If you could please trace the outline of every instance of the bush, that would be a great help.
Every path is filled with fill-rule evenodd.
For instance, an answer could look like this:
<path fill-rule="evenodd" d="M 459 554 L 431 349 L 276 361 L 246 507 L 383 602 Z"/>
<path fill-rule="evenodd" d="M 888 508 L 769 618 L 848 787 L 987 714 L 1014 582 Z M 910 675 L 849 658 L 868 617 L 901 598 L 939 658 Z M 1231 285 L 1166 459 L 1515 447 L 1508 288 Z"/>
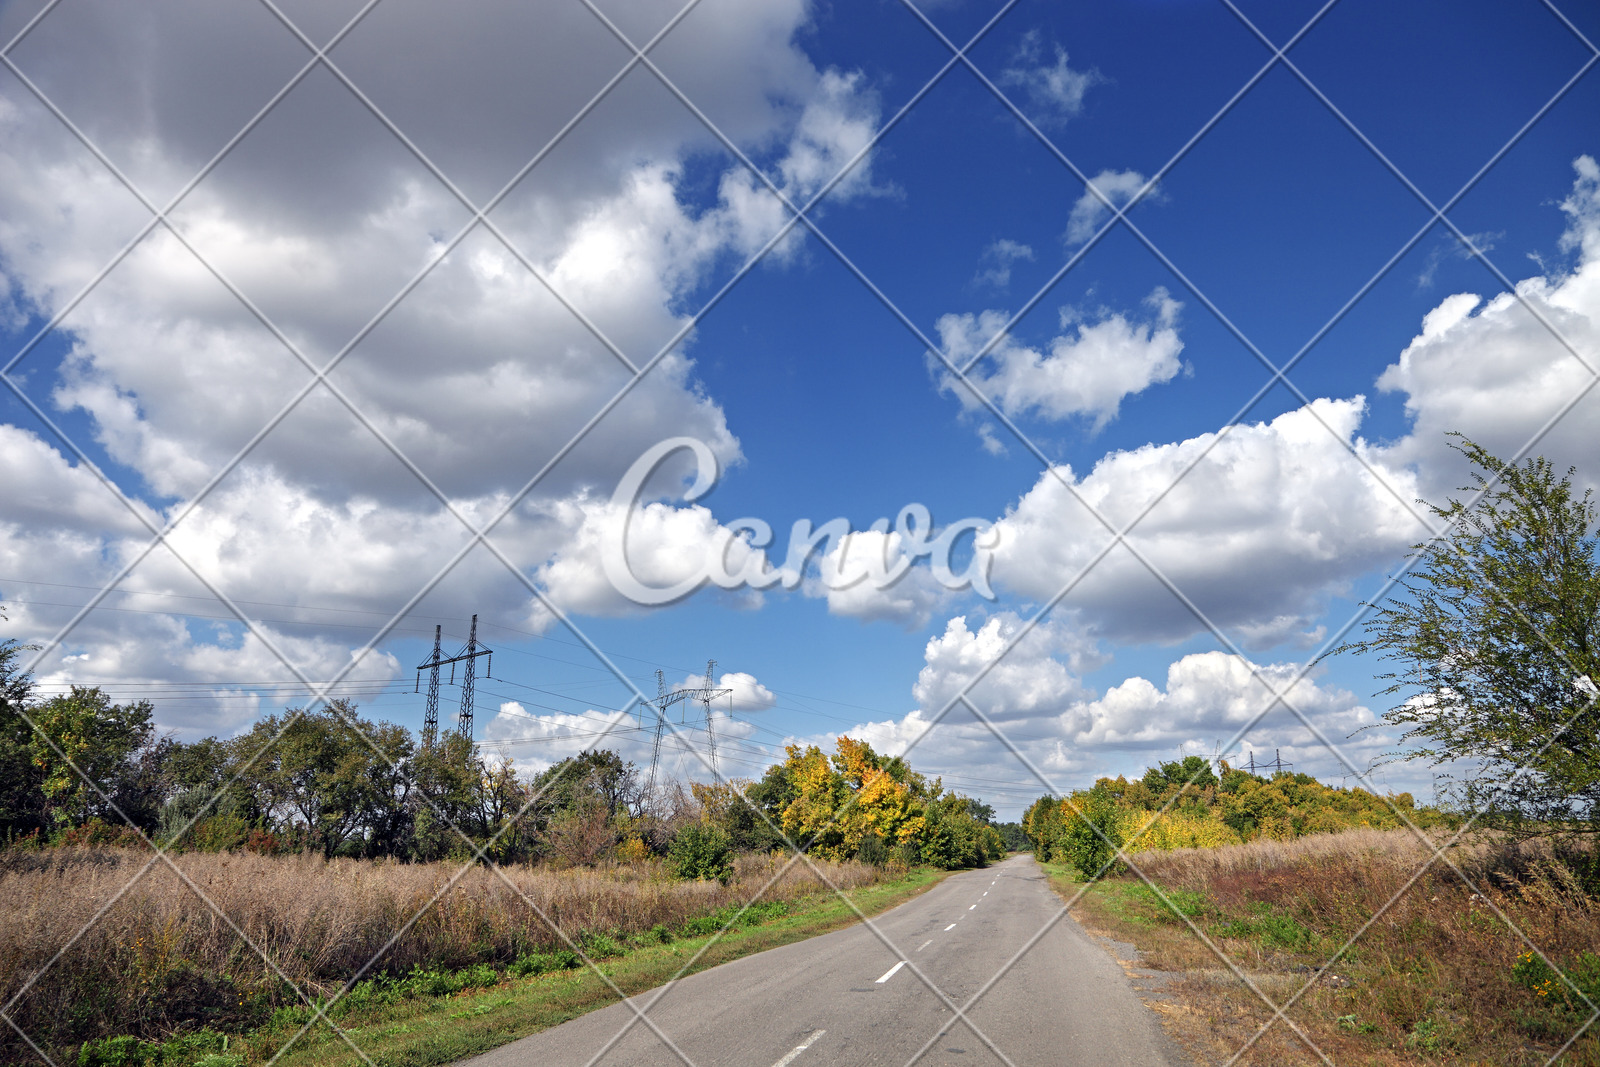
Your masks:
<path fill-rule="evenodd" d="M 130 1036 L 119 1036 L 85 1043 L 79 1050 L 78 1067 L 142 1067 L 152 1061 L 158 1050 L 157 1046 Z"/>
<path fill-rule="evenodd" d="M 706 824 L 691 824 L 678 831 L 668 848 L 668 865 L 676 876 L 683 879 L 714 880 L 727 884 L 732 875 L 731 857 L 732 843 L 730 836 L 721 828 Z"/>
<path fill-rule="evenodd" d="M 527 977 L 555 971 L 574 969 L 581 965 L 582 959 L 574 952 L 567 949 L 559 949 L 549 952 L 536 952 L 524 954 L 508 967 L 507 974 L 516 977 Z"/>
<path fill-rule="evenodd" d="M 870 834 L 864 837 L 858 850 L 856 858 L 860 861 L 875 867 L 883 867 L 889 862 L 889 850 L 881 838 L 874 834 Z"/>
<path fill-rule="evenodd" d="M 1065 816 L 1071 820 L 1063 829 L 1057 857 L 1073 866 L 1080 879 L 1085 880 L 1105 874 L 1116 873 L 1115 850 L 1122 842 L 1117 810 L 1108 796 L 1092 791 L 1081 806 L 1082 817 L 1069 813 Z"/>

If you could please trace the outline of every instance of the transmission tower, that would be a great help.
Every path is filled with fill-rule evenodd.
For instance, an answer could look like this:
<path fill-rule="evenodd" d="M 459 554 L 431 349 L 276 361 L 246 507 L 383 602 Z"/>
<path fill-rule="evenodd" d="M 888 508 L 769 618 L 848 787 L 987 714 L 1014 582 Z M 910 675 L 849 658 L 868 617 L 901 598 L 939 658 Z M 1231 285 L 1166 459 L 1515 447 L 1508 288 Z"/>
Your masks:
<path fill-rule="evenodd" d="M 461 708 L 458 717 L 458 730 L 467 738 L 471 738 L 475 695 L 475 661 L 478 656 L 489 657 L 486 662 L 486 677 L 492 677 L 492 650 L 478 643 L 476 637 L 478 615 L 473 614 L 467 645 L 454 656 L 447 658 L 441 656 L 442 627 L 437 625 L 433 652 L 428 660 L 416 667 L 419 689 L 422 670 L 430 670 L 430 682 L 423 729 L 423 748 L 432 748 L 437 742 L 440 668 L 447 664 L 451 665 L 450 685 L 455 683 L 455 663 L 464 662 Z"/>
<path fill-rule="evenodd" d="M 665 692 L 664 672 L 657 670 L 658 696 L 653 708 L 657 717 L 651 766 L 647 781 L 647 795 L 653 795 L 659 762 L 662 738 L 665 729 L 667 709 L 673 705 L 691 699 L 703 703 L 706 709 L 706 728 L 710 751 L 713 774 L 717 775 L 715 743 L 711 714 L 711 702 L 722 696 L 732 696 L 732 688 L 715 688 L 713 682 L 715 660 L 709 660 L 704 686 L 678 689 L 670 693 Z"/>
<path fill-rule="evenodd" d="M 424 750 L 432 749 L 435 743 L 437 733 L 440 672 L 439 667 L 442 629 L 442 625 L 436 624 L 435 639 L 432 654 L 428 662 L 418 667 L 417 683 L 419 688 L 422 666 L 430 667 L 430 681 L 427 697 L 422 737 Z"/>

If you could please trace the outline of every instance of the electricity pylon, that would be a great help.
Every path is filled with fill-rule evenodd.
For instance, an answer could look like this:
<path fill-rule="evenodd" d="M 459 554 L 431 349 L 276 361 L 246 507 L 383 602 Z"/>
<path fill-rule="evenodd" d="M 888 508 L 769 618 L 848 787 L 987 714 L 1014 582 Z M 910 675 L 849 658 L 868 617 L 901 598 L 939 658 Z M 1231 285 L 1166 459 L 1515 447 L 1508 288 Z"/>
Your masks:
<path fill-rule="evenodd" d="M 647 782 L 646 796 L 653 796 L 660 756 L 661 745 L 666 723 L 666 712 L 669 707 L 686 700 L 692 699 L 704 704 L 706 718 L 705 722 L 713 774 L 718 775 L 716 759 L 715 739 L 712 721 L 712 701 L 723 696 L 732 696 L 732 688 L 715 688 L 713 680 L 715 660 L 708 660 L 704 686 L 677 689 L 671 693 L 665 692 L 664 672 L 657 670 L 658 694 L 653 707 L 657 719 L 655 730 L 651 764 Z"/>
<path fill-rule="evenodd" d="M 468 644 L 453 657 L 441 658 L 442 627 L 437 625 L 433 652 L 429 659 L 417 666 L 417 686 L 420 690 L 421 671 L 430 670 L 430 681 L 423 728 L 423 747 L 430 750 L 437 741 L 440 668 L 446 664 L 451 665 L 451 685 L 455 682 L 455 663 L 464 661 L 461 704 L 457 726 L 462 735 L 471 739 L 475 698 L 475 661 L 478 656 L 490 657 L 486 662 L 486 677 L 492 677 L 492 650 L 478 643 L 476 637 L 478 616 L 474 614 L 471 620 Z"/>

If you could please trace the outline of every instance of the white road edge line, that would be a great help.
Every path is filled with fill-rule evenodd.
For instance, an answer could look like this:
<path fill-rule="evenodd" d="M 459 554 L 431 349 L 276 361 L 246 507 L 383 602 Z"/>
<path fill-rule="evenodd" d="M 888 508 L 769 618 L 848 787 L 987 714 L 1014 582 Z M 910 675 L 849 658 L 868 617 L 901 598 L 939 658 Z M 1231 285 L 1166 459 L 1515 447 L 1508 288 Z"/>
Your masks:
<path fill-rule="evenodd" d="M 919 952 L 926 948 L 932 943 L 932 938 L 923 943 L 916 951 Z"/>
<path fill-rule="evenodd" d="M 953 922 L 946 927 L 944 932 L 948 932 L 949 930 L 954 929 L 957 924 Z"/>
<path fill-rule="evenodd" d="M 773 1066 L 775 1067 L 787 1067 L 803 1052 L 827 1032 L 820 1029 L 811 1034 L 805 1041 L 788 1053 Z"/>
<path fill-rule="evenodd" d="M 880 978 L 876 980 L 875 984 L 882 984 L 886 982 L 903 967 L 906 965 L 906 961 L 902 960 L 894 965 L 891 969 Z"/>

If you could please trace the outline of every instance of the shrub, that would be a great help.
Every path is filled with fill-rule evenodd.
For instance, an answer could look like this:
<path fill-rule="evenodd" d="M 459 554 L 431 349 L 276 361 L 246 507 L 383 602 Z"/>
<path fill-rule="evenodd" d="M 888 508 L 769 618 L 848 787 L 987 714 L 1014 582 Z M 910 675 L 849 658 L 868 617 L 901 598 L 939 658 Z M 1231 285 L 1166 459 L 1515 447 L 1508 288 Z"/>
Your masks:
<path fill-rule="evenodd" d="M 79 1067 L 143 1067 L 150 1062 L 157 1053 L 157 1046 L 130 1036 L 119 1036 L 85 1043 L 80 1049 L 77 1062 Z"/>
<path fill-rule="evenodd" d="M 1518 955 L 1512 969 L 1512 980 L 1549 1003 L 1558 1003 L 1574 1009 L 1590 1010 L 1579 995 L 1596 1004 L 1600 1004 L 1600 955 L 1587 951 L 1581 952 L 1565 969 L 1569 985 L 1539 956 L 1530 950 Z M 1576 985 L 1578 993 L 1571 987 Z"/>
<path fill-rule="evenodd" d="M 692 824 L 682 828 L 674 837 L 668 849 L 668 864 L 674 874 L 682 879 L 715 880 L 726 884 L 732 875 L 731 857 L 732 841 L 728 834 L 719 827 L 706 824 Z"/>
<path fill-rule="evenodd" d="M 1115 873 L 1113 861 L 1116 849 L 1123 843 L 1116 809 L 1109 797 L 1092 791 L 1081 806 L 1082 816 L 1069 815 L 1070 821 L 1063 829 L 1057 858 L 1072 865 L 1081 880 L 1087 880 L 1105 873 Z"/>
<path fill-rule="evenodd" d="M 555 971 L 574 969 L 581 965 L 582 959 L 574 952 L 567 949 L 559 949 L 551 952 L 537 952 L 524 954 L 508 967 L 507 974 L 516 977 L 527 977 Z"/>
<path fill-rule="evenodd" d="M 881 838 L 874 834 L 869 834 L 863 838 L 856 857 L 860 861 L 879 868 L 885 866 L 889 860 L 889 850 Z"/>

